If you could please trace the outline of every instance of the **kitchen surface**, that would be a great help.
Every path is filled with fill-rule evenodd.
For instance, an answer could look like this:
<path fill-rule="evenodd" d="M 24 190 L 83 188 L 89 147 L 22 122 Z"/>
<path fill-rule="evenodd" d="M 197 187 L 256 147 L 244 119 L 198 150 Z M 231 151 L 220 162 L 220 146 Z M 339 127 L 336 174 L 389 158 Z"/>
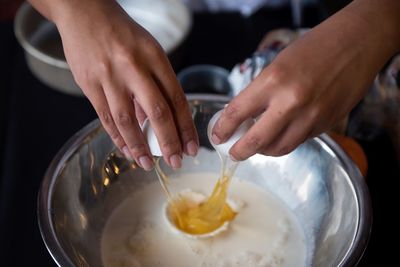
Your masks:
<path fill-rule="evenodd" d="M 42 240 L 37 221 L 37 198 L 41 181 L 51 161 L 61 147 L 80 129 L 96 118 L 95 112 L 87 99 L 63 93 L 50 88 L 37 79 L 28 68 L 22 48 L 16 40 L 13 29 L 13 20 L 7 19 L 0 22 L 0 164 L 0 266 L 56 266 Z M 246 19 L 237 13 L 225 13 L 213 14 L 199 13 L 193 15 L 193 25 L 185 42 L 182 56 L 175 66 L 176 72 L 195 64 L 213 64 L 231 70 L 233 66 L 252 54 L 262 38 L 268 31 L 279 28 L 293 27 L 290 8 L 263 8 Z M 398 193 L 395 185 L 400 176 L 400 166 L 393 140 L 388 132 L 383 127 L 367 138 L 359 133 L 359 127 L 352 132 L 366 154 L 368 161 L 368 172 L 365 178 L 370 192 L 373 210 L 373 224 L 369 244 L 358 266 L 364 267 L 379 266 L 395 266 L 398 259 L 392 245 L 386 244 L 387 239 L 396 244 L 396 240 L 391 240 L 399 231 L 392 216 L 398 211 L 396 197 Z M 312 5 L 304 8 L 304 20 L 303 27 L 311 27 L 317 24 L 327 16 L 328 12 L 322 5 Z"/>

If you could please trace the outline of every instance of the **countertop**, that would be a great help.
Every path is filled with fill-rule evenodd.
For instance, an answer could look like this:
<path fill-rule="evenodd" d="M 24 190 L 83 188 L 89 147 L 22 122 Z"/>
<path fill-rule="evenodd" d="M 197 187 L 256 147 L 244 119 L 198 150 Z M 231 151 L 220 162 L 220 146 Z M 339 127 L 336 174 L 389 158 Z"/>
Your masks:
<path fill-rule="evenodd" d="M 12 28 L 12 21 L 4 22 L 0 23 L 0 177 L 0 266 L 57 266 L 46 249 L 39 232 L 36 213 L 36 202 L 41 180 L 52 158 L 66 141 L 77 131 L 94 119 L 96 115 L 88 100 L 63 94 L 49 88 L 36 79 L 27 67 L 22 49 L 15 39 Z M 281 27 L 291 26 L 290 10 L 262 10 L 251 18 L 243 19 L 237 14 L 220 14 L 216 15 L 202 14 L 195 15 L 193 28 L 187 42 L 185 53 L 182 63 L 176 70 L 194 64 L 206 63 L 218 65 L 229 69 L 252 53 L 264 34 L 269 30 Z M 383 132 L 371 140 L 358 140 L 367 154 L 369 169 L 366 179 L 372 199 L 374 221 L 369 245 L 359 266 L 394 266 L 398 255 L 389 252 L 389 247 L 384 240 L 395 235 L 392 216 L 399 209 L 395 207 L 396 189 L 393 185 L 395 180 L 400 178 L 400 170 L 390 138 Z M 322 17 L 306 14 L 306 26 L 312 26 L 321 21 Z M 316 10 L 311 8 L 308 14 L 316 14 Z"/>

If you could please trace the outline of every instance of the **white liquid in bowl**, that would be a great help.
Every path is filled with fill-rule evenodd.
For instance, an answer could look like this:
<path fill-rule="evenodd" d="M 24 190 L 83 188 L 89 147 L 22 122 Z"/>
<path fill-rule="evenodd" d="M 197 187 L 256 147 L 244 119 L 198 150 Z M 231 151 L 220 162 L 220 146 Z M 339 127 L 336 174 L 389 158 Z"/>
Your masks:
<path fill-rule="evenodd" d="M 176 233 L 166 221 L 164 209 L 165 201 L 165 196 L 158 182 L 147 185 L 143 190 L 134 193 L 115 210 L 107 222 L 102 236 L 101 245 L 102 259 L 105 267 L 123 267 L 128 266 L 155 267 L 159 266 L 166 267 L 256 267 L 305 267 L 306 250 L 303 233 L 299 224 L 292 212 L 278 199 L 270 192 L 263 190 L 252 184 L 234 177 L 230 186 L 229 198 L 240 206 L 238 214 L 227 230 L 212 238 L 195 240 Z M 195 191 L 207 194 L 214 185 L 219 175 L 215 173 L 196 173 L 172 177 L 171 182 L 176 190 L 181 191 L 189 188 Z"/>

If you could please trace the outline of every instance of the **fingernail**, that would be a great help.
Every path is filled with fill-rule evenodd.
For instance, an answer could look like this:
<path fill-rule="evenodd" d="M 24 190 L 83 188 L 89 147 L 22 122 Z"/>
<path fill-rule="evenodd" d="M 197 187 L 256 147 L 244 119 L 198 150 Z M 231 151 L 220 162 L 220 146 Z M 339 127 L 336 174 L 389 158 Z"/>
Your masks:
<path fill-rule="evenodd" d="M 189 141 L 186 146 L 188 154 L 191 156 L 196 156 L 198 151 L 198 146 L 196 142 L 192 140 L 193 141 Z"/>
<path fill-rule="evenodd" d="M 219 145 L 221 143 L 221 139 L 216 135 L 214 134 L 213 133 L 211 138 L 214 144 Z"/>
<path fill-rule="evenodd" d="M 132 161 L 132 157 L 129 150 L 127 146 L 124 146 L 122 149 L 122 151 L 125 156 L 128 160 Z"/>
<path fill-rule="evenodd" d="M 153 166 L 153 162 L 150 158 L 149 156 L 143 156 L 139 157 L 139 162 L 142 167 L 147 171 L 151 170 Z"/>
<path fill-rule="evenodd" d="M 177 155 L 179 154 L 175 154 L 170 157 L 170 162 L 171 166 L 173 169 L 177 169 L 181 167 L 182 160 L 181 156 Z"/>

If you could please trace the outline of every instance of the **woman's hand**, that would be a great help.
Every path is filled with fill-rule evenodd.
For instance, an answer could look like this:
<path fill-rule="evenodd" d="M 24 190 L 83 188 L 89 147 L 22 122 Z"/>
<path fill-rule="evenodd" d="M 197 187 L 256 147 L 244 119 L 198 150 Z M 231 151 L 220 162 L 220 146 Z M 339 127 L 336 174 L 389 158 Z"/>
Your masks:
<path fill-rule="evenodd" d="M 76 81 L 90 101 L 95 109 L 103 125 L 115 144 L 128 158 L 132 158 L 146 170 L 152 169 L 153 163 L 148 146 L 139 126 L 147 116 L 148 117 L 158 139 L 165 160 L 172 168 L 179 168 L 181 164 L 182 152 L 192 155 L 197 154 L 198 144 L 198 139 L 186 98 L 178 82 L 171 66 L 163 50 L 154 38 L 144 29 L 132 20 L 116 2 L 107 0 L 89 1 L 57 1 L 47 9 L 49 16 L 56 24 L 61 35 L 66 58 Z"/>
<path fill-rule="evenodd" d="M 384 1 L 362 0 L 354 2 L 346 8 L 309 32 L 281 52 L 278 56 L 251 84 L 229 103 L 213 130 L 213 141 L 218 144 L 227 140 L 238 126 L 248 117 L 257 117 L 256 124 L 229 150 L 234 160 L 244 160 L 256 153 L 275 156 L 279 156 L 289 153 L 309 137 L 315 136 L 329 129 L 348 114 L 363 96 L 380 68 L 400 47 L 399 36 L 399 17 L 393 10 L 399 10 L 399 2 L 391 0 Z"/>

